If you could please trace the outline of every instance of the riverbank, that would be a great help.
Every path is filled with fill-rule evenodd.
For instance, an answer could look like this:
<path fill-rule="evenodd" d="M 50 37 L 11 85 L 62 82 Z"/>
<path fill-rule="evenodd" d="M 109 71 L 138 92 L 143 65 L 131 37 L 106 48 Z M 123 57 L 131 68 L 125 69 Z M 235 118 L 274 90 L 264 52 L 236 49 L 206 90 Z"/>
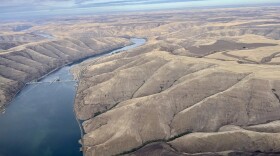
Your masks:
<path fill-rule="evenodd" d="M 40 72 L 33 73 L 29 73 L 28 76 L 21 80 L 17 82 L 16 83 L 15 81 L 13 86 L 3 86 L 0 91 L 0 93 L 3 92 L 3 95 L 0 95 L 0 104 L 0 110 L 2 110 L 9 105 L 9 104 L 14 97 L 19 94 L 24 87 L 26 87 L 26 84 L 33 81 L 39 81 L 47 76 L 65 66 L 74 65 L 72 64 L 79 63 L 84 60 L 92 57 L 96 57 L 105 54 L 109 52 L 123 47 L 129 45 L 133 44 L 125 39 L 123 40 L 119 40 L 122 42 L 116 41 L 120 43 L 116 43 L 112 42 L 115 43 L 111 45 L 107 44 L 106 48 L 101 48 L 106 50 L 104 51 L 103 51 L 97 47 L 97 49 L 95 49 L 95 52 L 92 52 L 92 49 L 87 50 L 90 52 L 85 52 L 85 54 L 81 55 L 77 55 L 73 56 L 73 58 L 66 60 L 60 60 L 57 66 L 52 67 L 54 68 L 48 67 L 44 67 L 42 71 Z M 0 58 L 4 56 L 0 55 Z M 82 56 L 85 55 L 84 57 Z M 12 82 L 14 81 L 13 79 Z M 13 88 L 12 90 L 10 89 Z"/>
<path fill-rule="evenodd" d="M 86 155 L 156 155 L 163 152 L 175 155 L 218 155 L 223 152 L 228 151 L 254 154 L 261 148 L 260 154 L 272 153 L 277 155 L 279 142 L 279 130 L 276 126 L 279 122 L 279 82 L 280 72 L 277 66 L 242 64 L 233 61 L 215 60 L 206 58 L 199 58 L 174 55 L 174 48 L 160 48 L 150 43 L 131 52 L 126 52 L 111 56 L 103 57 L 98 60 L 81 64 L 80 69 L 84 71 L 80 74 L 80 78 L 75 107 L 78 118 L 84 120 L 83 125 L 85 132 L 83 139 L 83 144 Z M 221 144 L 220 140 L 223 136 L 228 136 Z M 205 148 L 218 145 L 219 149 Z M 259 137 L 265 138 L 260 142 Z M 243 140 L 240 136 L 246 136 Z M 168 46 L 158 43 L 163 46 Z"/>
<path fill-rule="evenodd" d="M 80 151 L 80 147 L 83 143 L 79 144 L 78 140 L 83 138 L 84 132 L 80 120 L 78 119 L 73 105 L 76 99 L 77 86 L 76 82 L 70 81 L 74 79 L 73 75 L 70 71 L 75 64 L 71 63 L 49 74 L 42 77 L 38 81 L 44 83 L 38 83 L 27 85 L 17 95 L 6 109 L 6 113 L 0 115 L 0 123 L 1 127 L 0 132 L 0 144 L 3 149 L 0 149 L 0 154 L 29 156 L 52 153 L 52 156 L 59 156 L 61 155 L 74 156 L 83 155 Z M 128 49 L 139 45 L 135 44 L 132 38 L 132 44 L 116 50 L 106 52 L 101 55 L 99 54 L 89 58 L 86 60 L 91 60 L 106 55 L 108 55 Z M 17 151 L 13 150 L 9 148 L 14 147 L 21 148 Z M 47 83 L 52 81 L 59 79 L 60 81 L 56 83 Z M 20 130 L 24 130 L 20 133 L 15 134 L 15 131 Z M 15 138 L 20 138 L 20 141 L 12 140 Z M 76 64 L 82 63 L 80 59 Z M 21 141 L 26 144 L 22 146 Z M 62 142 L 66 142 L 68 143 L 59 144 Z M 13 142 L 13 146 L 9 144 Z M 45 148 L 49 146 L 49 150 Z M 21 134 L 18 137 L 17 134 Z M 11 136 L 16 135 L 16 137 Z"/>
<path fill-rule="evenodd" d="M 104 53 L 103 56 L 114 54 L 132 49 L 143 45 L 147 42 L 147 38 L 134 38 L 130 39 L 133 44 L 131 44 L 128 46 L 123 47 L 119 49 L 114 50 L 108 53 Z M 79 88 L 80 82 L 79 83 L 80 76 L 82 71 L 83 73 L 83 69 L 80 68 L 80 66 L 90 62 L 94 59 L 84 59 L 84 62 L 80 62 L 79 64 L 75 64 L 70 70 L 70 71 L 73 75 L 75 80 L 77 80 L 78 82 L 76 89 L 77 89 L 76 92 L 77 93 Z M 80 144 L 82 145 L 81 149 L 83 152 L 84 155 L 85 153 L 84 151 L 86 150 L 84 146 L 83 147 L 84 143 L 83 138 L 85 134 L 82 123 L 85 121 L 79 119 L 77 116 L 77 114 L 76 109 L 73 109 L 75 114 L 75 117 L 80 129 L 81 135 Z M 75 100 L 74 105 L 77 101 L 78 98 L 76 93 L 75 97 Z M 93 60 L 96 61 L 97 61 L 100 59 L 102 59 L 102 57 L 97 58 Z"/>

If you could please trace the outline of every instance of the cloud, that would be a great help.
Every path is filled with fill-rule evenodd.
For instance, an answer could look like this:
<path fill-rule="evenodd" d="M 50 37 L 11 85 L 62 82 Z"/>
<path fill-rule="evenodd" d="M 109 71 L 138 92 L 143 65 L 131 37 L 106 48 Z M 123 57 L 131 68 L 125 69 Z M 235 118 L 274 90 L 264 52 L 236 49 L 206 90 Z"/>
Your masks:
<path fill-rule="evenodd" d="M 15 4 L 28 3 L 40 2 L 55 1 L 70 1 L 68 0 L 23 0 L 25 1 L 19 0 L 1 0 L 1 4 L 0 5 L 6 4 L 17 5 Z"/>
<path fill-rule="evenodd" d="M 76 3 L 79 4 L 85 4 L 83 3 L 90 4 L 88 3 L 95 4 L 102 4 L 107 5 L 124 4 L 142 4 L 159 3 L 168 3 L 185 2 L 201 1 L 205 1 L 203 0 L 94 0 L 96 1 L 88 0 L 76 0 Z"/>
<path fill-rule="evenodd" d="M 0 13 L 18 12 L 31 11 L 46 10 L 67 9 L 89 8 L 104 7 L 121 6 L 125 6 L 132 5 L 130 6 L 141 5 L 157 4 L 168 3 L 186 2 L 201 1 L 205 1 L 203 0 L 23 0 L 1 0 L 0 7 Z"/>
<path fill-rule="evenodd" d="M 140 4 L 147 4 L 166 3 L 187 2 L 196 1 L 204 1 L 202 0 L 23 0 L 1 0 L 0 6 L 18 6 L 24 4 L 37 5 L 56 4 L 61 4 L 63 3 L 77 5 L 85 5 L 90 4 L 98 6 L 119 5 L 123 5 L 123 4 L 127 5 Z"/>
<path fill-rule="evenodd" d="M 76 0 L 76 7 L 81 8 L 99 7 L 114 6 L 119 6 L 136 5 L 145 5 L 154 4 L 171 3 L 186 2 L 190 2 L 207 1 L 205 0 L 98 0 L 94 1 L 90 0 Z"/>
<path fill-rule="evenodd" d="M 69 14 L 90 13 L 106 11 L 106 12 L 115 11 L 128 11 L 143 10 L 162 9 L 194 7 L 205 6 L 232 5 L 230 4 L 256 4 L 273 2 L 275 3 L 280 1 L 278 0 L 245 0 L 247 1 L 241 0 L 0 0 L 0 17 L 11 16 L 18 16 L 18 13 L 27 13 L 31 16 L 36 16 L 41 13 L 52 15 L 56 13 L 61 14 Z"/>

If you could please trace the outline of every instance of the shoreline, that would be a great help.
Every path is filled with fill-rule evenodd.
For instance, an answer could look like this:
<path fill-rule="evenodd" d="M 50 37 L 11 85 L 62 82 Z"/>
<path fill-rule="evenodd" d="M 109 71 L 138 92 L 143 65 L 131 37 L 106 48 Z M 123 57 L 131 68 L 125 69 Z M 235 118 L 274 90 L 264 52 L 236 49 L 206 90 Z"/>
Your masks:
<path fill-rule="evenodd" d="M 76 120 L 80 129 L 80 133 L 81 137 L 79 141 L 80 145 L 81 143 L 81 148 L 80 148 L 83 155 L 84 156 L 85 156 L 85 152 L 84 152 L 85 150 L 83 137 L 85 133 L 82 125 L 83 120 L 78 119 L 75 107 L 75 105 L 77 97 L 77 92 L 80 84 L 79 81 L 80 83 L 80 78 L 81 72 L 84 72 L 81 70 L 76 78 L 75 78 L 75 74 L 73 70 L 70 69 L 69 71 L 74 77 L 77 81 L 76 91 L 73 107 L 73 112 Z M 145 40 L 145 43 L 143 45 L 139 45 L 142 46 L 147 43 L 148 39 L 146 38 L 141 38 Z M 125 46 L 111 51 L 112 52 L 116 50 L 121 49 L 125 47 L 127 46 Z M 97 60 L 101 58 L 103 57 L 98 57 L 96 58 Z M 133 44 L 126 45 L 129 46 L 134 44 L 136 43 L 131 43 Z M 128 50 L 122 50 L 124 51 L 120 51 L 120 52 L 124 52 Z M 118 54 L 119 52 L 115 53 L 111 53 L 114 54 Z M 132 37 L 129 39 L 135 38 L 137 37 Z M 139 38 L 137 38 L 137 39 L 141 39 Z M 138 47 L 133 47 L 136 48 Z M 77 63 L 76 65 L 78 65 Z M 109 52 L 108 53 L 109 55 Z"/>
<path fill-rule="evenodd" d="M 36 81 L 41 81 L 45 78 L 65 67 L 69 67 L 70 69 L 66 68 L 67 71 L 72 75 L 74 80 L 77 80 L 75 87 L 74 99 L 72 107 L 73 114 L 77 123 L 79 127 L 80 135 L 80 139 L 76 141 L 80 144 L 80 153 L 81 151 L 83 156 L 85 155 L 85 151 L 84 142 L 83 138 L 85 134 L 82 124 L 83 120 L 80 120 L 77 115 L 75 108 L 76 98 L 77 100 L 77 94 L 80 82 L 80 73 L 77 78 L 71 69 L 76 66 L 77 66 L 85 61 L 90 60 L 97 60 L 102 58 L 108 56 L 120 53 L 120 52 L 124 52 L 128 50 L 136 48 L 143 45 L 142 43 L 134 42 L 131 39 L 135 39 L 130 37 L 130 42 L 123 45 L 119 47 L 104 51 L 97 54 L 95 54 L 67 63 L 60 66 L 51 70 L 45 74 L 24 84 L 20 88 L 13 96 L 10 101 L 3 105 L 4 106 L 0 108 L 0 114 L 4 115 L 6 110 L 6 109 L 17 96 L 29 85 L 28 83 Z M 137 39 L 143 39 L 145 40 L 144 45 L 147 41 L 147 39 L 141 38 L 135 38 Z M 134 48 L 133 45 L 134 45 L 136 46 Z M 129 48 L 127 50 L 126 47 L 127 47 Z M 128 46 L 133 46 L 131 47 Z"/>
<path fill-rule="evenodd" d="M 62 65 L 56 68 L 51 70 L 45 74 L 40 77 L 24 83 L 25 84 L 21 87 L 19 87 L 19 89 L 15 94 L 11 95 L 11 97 L 4 105 L 0 106 L 0 115 L 4 113 L 1 112 L 4 112 L 6 108 L 7 108 L 17 95 L 21 94 L 20 93 L 28 84 L 29 83 L 33 81 L 39 81 L 43 79 L 53 73 L 59 70 L 64 67 L 69 66 L 71 66 L 82 62 L 87 59 L 89 59 L 93 57 L 96 57 L 100 55 L 104 55 L 111 52 L 125 47 L 134 44 L 130 42 L 128 45 L 120 46 L 122 47 L 115 48 L 111 50 L 109 50 L 96 54 L 95 54 L 88 56 L 85 57 Z"/>

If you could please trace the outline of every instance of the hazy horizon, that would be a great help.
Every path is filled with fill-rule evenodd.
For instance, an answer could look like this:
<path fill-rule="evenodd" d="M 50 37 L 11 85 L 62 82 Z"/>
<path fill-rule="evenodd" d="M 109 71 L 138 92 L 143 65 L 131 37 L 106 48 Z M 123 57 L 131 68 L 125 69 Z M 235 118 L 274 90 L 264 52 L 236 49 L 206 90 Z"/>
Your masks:
<path fill-rule="evenodd" d="M 28 0 L 24 1 L 20 0 L 2 0 L 0 7 L 0 19 L 6 20 L 9 19 L 22 19 L 33 18 L 43 16 L 51 16 L 49 17 L 60 15 L 75 15 L 84 14 L 105 13 L 127 11 L 140 11 L 150 10 L 173 9 L 181 9 L 195 7 L 206 7 L 233 6 L 240 5 L 247 6 L 269 4 L 279 4 L 280 2 L 277 0 L 249 0 L 245 1 L 239 0 L 179 0 L 117 0 L 97 0 L 93 1 L 89 0 Z"/>

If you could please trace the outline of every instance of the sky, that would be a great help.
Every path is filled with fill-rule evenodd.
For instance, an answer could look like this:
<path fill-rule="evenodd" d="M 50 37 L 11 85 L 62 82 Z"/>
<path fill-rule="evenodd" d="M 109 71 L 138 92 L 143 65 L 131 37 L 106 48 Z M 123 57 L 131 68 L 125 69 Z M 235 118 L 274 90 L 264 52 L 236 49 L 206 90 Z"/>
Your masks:
<path fill-rule="evenodd" d="M 147 10 L 170 9 L 178 9 L 194 7 L 208 7 L 219 6 L 242 5 L 249 5 L 276 4 L 280 3 L 280 0 L 0 0 L 0 19 L 18 18 L 33 17 L 46 15 L 50 16 L 61 15 L 69 15 L 84 14 L 86 13 L 91 14 L 103 12 L 128 11 Z"/>

